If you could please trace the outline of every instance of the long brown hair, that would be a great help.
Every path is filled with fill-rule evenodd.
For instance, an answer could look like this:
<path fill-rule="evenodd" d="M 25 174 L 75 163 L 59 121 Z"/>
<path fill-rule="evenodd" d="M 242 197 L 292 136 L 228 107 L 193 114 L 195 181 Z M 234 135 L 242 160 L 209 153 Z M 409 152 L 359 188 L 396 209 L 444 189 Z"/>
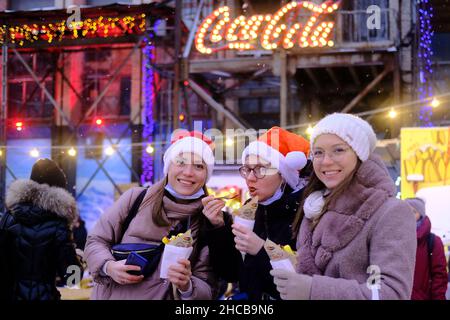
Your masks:
<path fill-rule="evenodd" d="M 326 189 L 326 187 L 323 183 L 317 176 L 313 169 L 308 183 L 304 190 L 302 200 L 297 212 L 296 216 L 292 225 L 292 232 L 293 238 L 296 238 L 300 228 L 301 223 L 304 217 L 304 211 L 303 206 L 307 197 L 314 192 L 320 190 Z M 329 204 L 336 199 L 348 188 L 352 181 L 361 164 L 359 157 L 357 163 L 355 167 L 352 171 L 329 195 L 325 197 L 325 202 L 321 212 L 313 221 L 312 224 L 313 229 L 316 227 L 324 213 L 327 212 Z"/>

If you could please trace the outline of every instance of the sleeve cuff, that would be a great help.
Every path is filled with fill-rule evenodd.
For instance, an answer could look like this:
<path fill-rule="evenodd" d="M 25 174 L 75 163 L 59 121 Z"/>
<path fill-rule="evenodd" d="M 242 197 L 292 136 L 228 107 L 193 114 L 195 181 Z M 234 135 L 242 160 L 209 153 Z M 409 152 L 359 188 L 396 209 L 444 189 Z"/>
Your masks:
<path fill-rule="evenodd" d="M 193 290 L 192 282 L 190 279 L 189 284 L 189 286 L 187 290 L 185 291 L 183 291 L 179 289 L 177 289 L 180 294 L 180 297 L 183 299 L 188 298 L 192 296 Z"/>
<path fill-rule="evenodd" d="M 109 260 L 105 262 L 102 267 L 100 273 L 100 275 L 105 276 L 109 276 L 106 270 L 107 270 L 107 264 L 111 261 Z"/>

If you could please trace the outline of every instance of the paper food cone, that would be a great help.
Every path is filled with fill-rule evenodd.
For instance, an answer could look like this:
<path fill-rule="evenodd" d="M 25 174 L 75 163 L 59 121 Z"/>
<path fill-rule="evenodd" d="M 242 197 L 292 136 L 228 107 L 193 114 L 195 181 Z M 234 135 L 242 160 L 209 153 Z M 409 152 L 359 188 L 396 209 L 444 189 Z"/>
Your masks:
<path fill-rule="evenodd" d="M 258 196 L 252 198 L 249 202 L 245 204 L 235 212 L 234 217 L 234 223 L 241 225 L 252 231 L 255 223 L 255 215 L 257 210 L 258 204 Z M 241 251 L 243 261 L 245 257 L 245 253 Z"/>
<path fill-rule="evenodd" d="M 169 244 L 165 246 L 161 260 L 160 274 L 160 278 L 164 279 L 168 279 L 168 270 L 171 265 L 177 264 L 179 259 L 188 259 L 192 252 L 193 247 L 180 247 L 174 246 Z"/>
<path fill-rule="evenodd" d="M 250 220 L 242 218 L 239 216 L 235 216 L 234 219 L 234 223 L 241 225 L 252 231 L 253 231 L 254 226 L 255 222 L 255 220 Z"/>
<path fill-rule="evenodd" d="M 289 271 L 296 272 L 296 271 L 290 259 L 286 258 L 288 259 L 276 260 L 278 261 L 272 260 L 270 260 L 271 265 L 273 269 L 281 269 Z"/>
<path fill-rule="evenodd" d="M 296 256 L 294 252 L 289 248 L 289 252 L 284 249 L 279 245 L 275 243 L 269 239 L 267 239 L 264 245 L 265 250 L 268 255 L 273 269 L 284 269 L 290 271 L 295 271 L 296 260 Z"/>
<path fill-rule="evenodd" d="M 250 220 L 242 218 L 239 216 L 234 216 L 234 223 L 241 225 L 252 231 L 253 231 L 255 220 Z M 241 251 L 242 258 L 244 261 L 245 255 L 245 253 Z"/>

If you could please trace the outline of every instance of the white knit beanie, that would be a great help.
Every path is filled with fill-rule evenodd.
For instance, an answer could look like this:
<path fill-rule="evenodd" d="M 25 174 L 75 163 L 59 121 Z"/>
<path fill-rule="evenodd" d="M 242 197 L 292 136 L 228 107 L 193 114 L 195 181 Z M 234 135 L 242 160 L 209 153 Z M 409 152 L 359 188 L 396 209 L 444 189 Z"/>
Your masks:
<path fill-rule="evenodd" d="M 311 148 L 312 148 L 317 137 L 323 134 L 335 134 L 347 143 L 355 152 L 361 161 L 366 161 L 375 149 L 377 140 L 376 136 L 372 127 L 368 122 L 356 116 L 345 113 L 334 113 L 327 116 L 318 122 L 314 128 L 310 138 Z"/>
<path fill-rule="evenodd" d="M 166 151 L 163 158 L 164 166 L 163 172 L 167 176 L 170 164 L 176 157 L 183 153 L 193 153 L 201 157 L 203 161 L 207 167 L 207 174 L 206 183 L 212 175 L 215 159 L 212 148 L 212 142 L 210 139 L 199 132 L 194 131 L 190 132 L 184 130 L 176 136 L 172 138 L 172 142 L 170 146 Z"/>

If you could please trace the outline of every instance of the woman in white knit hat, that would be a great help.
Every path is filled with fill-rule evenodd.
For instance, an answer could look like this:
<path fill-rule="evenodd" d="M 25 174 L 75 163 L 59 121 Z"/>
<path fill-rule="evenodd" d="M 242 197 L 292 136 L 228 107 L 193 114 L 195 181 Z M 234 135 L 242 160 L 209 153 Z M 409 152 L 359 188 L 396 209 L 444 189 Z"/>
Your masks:
<path fill-rule="evenodd" d="M 88 237 L 85 252 L 89 269 L 96 284 L 92 295 L 92 299 L 137 299 L 141 300 L 182 299 L 214 299 L 214 284 L 208 261 L 208 248 L 201 239 L 201 230 L 205 219 L 202 214 L 202 199 L 206 194 L 205 184 L 210 177 L 214 166 L 214 157 L 211 147 L 212 142 L 200 133 L 184 131 L 174 137 L 171 145 L 164 154 L 164 170 L 165 178 L 148 188 L 133 188 L 124 193 L 107 212 L 102 215 Z M 125 260 L 116 260 L 111 251 L 113 245 L 122 244 L 129 247 L 153 244 L 160 245 L 163 237 L 187 231 L 191 230 L 193 241 L 193 252 L 188 259 L 181 259 L 168 269 L 168 282 L 160 278 L 161 262 L 158 255 L 150 263 L 157 268 L 150 273 L 142 275 L 130 274 L 130 272 L 143 272 L 139 266 L 125 264 Z M 126 222 L 132 208 L 137 206 L 137 213 L 129 224 Z"/>
<path fill-rule="evenodd" d="M 314 127 L 310 142 L 314 171 L 304 194 L 304 200 L 294 226 L 294 232 L 298 232 L 297 240 L 298 258 L 297 273 L 276 269 L 271 271 L 282 299 L 410 299 L 412 290 L 416 247 L 414 215 L 408 205 L 403 201 L 396 199 L 396 188 L 382 160 L 373 153 L 376 145 L 376 136 L 371 126 L 359 117 L 347 114 L 335 113 L 324 118 Z"/>
<path fill-rule="evenodd" d="M 258 197 L 258 205 L 255 215 L 255 221 L 252 229 L 233 222 L 229 215 L 225 215 L 220 211 L 224 206 L 224 202 L 211 196 L 203 198 L 204 208 L 203 212 L 209 220 L 211 229 L 206 228 L 212 266 L 218 275 L 229 282 L 238 282 L 240 291 L 242 295 L 246 294 L 250 300 L 272 299 L 280 299 L 272 278 L 269 273 L 271 269 L 270 260 L 263 246 L 267 238 L 278 244 L 295 246 L 295 239 L 292 235 L 291 227 L 297 211 L 303 189 L 299 176 L 299 172 L 306 164 L 309 151 L 309 142 L 302 137 L 278 127 L 273 127 L 256 141 L 251 142 L 242 153 L 242 165 L 240 172 L 248 187 L 252 198 Z M 243 260 L 241 253 L 245 254 Z"/>

